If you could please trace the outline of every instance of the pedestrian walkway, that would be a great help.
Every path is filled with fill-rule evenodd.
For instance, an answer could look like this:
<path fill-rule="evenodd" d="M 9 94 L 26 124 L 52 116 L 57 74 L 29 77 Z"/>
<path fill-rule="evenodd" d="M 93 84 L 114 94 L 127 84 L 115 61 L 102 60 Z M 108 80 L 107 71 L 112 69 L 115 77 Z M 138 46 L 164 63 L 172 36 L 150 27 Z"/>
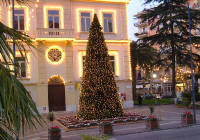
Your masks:
<path fill-rule="evenodd" d="M 188 111 L 192 112 L 192 109 L 178 108 L 174 105 L 158 105 L 160 106 L 155 106 L 155 115 L 159 118 L 160 122 L 160 130 L 184 127 L 181 123 L 181 114 L 186 111 Z M 140 122 L 130 123 L 119 124 L 115 124 L 113 125 L 114 131 L 114 136 L 125 135 L 137 133 L 142 133 L 148 131 L 150 131 L 146 129 L 145 123 L 144 121 Z M 82 134 L 97 136 L 99 135 L 99 128 L 97 127 L 95 128 L 91 128 L 93 129 L 86 128 L 82 130 L 75 130 L 67 132 L 64 128 L 60 128 L 62 129 L 62 139 L 65 140 L 69 140 L 67 139 L 74 140 L 80 140 Z M 34 130 L 29 130 L 25 133 L 25 137 L 20 140 L 47 140 L 48 138 L 48 125 L 43 126 L 45 127 L 38 127 L 38 129 L 33 131 Z M 133 108 L 127 109 L 124 111 L 136 112 L 144 115 L 148 115 L 149 114 L 149 110 L 148 106 L 136 106 Z M 71 115 L 74 113 L 59 112 L 55 114 L 57 115 L 55 116 Z M 197 111 L 197 118 L 199 118 L 200 118 L 200 112 L 198 109 Z M 198 119 L 197 121 L 200 125 L 200 120 Z M 53 125 L 58 125 L 55 121 Z M 45 114 L 44 117 L 45 119 Z"/>

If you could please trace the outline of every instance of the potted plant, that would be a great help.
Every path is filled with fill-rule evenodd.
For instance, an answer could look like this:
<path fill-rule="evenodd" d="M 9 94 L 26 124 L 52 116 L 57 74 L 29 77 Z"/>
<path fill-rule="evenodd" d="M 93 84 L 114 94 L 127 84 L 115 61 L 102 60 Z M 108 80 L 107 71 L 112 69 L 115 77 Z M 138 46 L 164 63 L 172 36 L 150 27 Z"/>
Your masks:
<path fill-rule="evenodd" d="M 150 114 L 146 120 L 146 129 L 152 129 L 150 130 L 157 129 L 159 128 L 159 122 L 156 116 L 152 114 L 155 112 L 154 111 L 154 107 L 153 106 L 149 106 Z"/>
<path fill-rule="evenodd" d="M 48 132 L 49 140 L 61 140 L 61 129 L 57 126 L 52 126 L 52 128 L 51 126 L 49 130 L 48 128 Z"/>
<path fill-rule="evenodd" d="M 147 119 L 146 120 L 146 129 L 150 129 L 153 130 L 154 129 L 158 129 L 159 127 L 159 125 L 157 117 L 153 115 L 149 115 Z"/>
<path fill-rule="evenodd" d="M 104 118 L 105 118 L 102 122 L 100 126 L 100 132 L 107 135 L 112 135 L 113 134 L 113 130 L 111 121 L 107 118 L 109 118 L 109 114 L 110 115 L 108 110 L 105 110 L 104 113 Z"/>
<path fill-rule="evenodd" d="M 191 112 L 184 112 L 181 117 L 182 124 L 189 125 L 189 124 L 193 124 L 193 114 L 192 116 Z"/>
<path fill-rule="evenodd" d="M 53 112 L 49 112 L 47 116 L 47 120 L 50 122 L 51 126 L 48 130 L 48 134 L 49 140 L 61 140 L 61 129 L 57 126 L 53 126 L 53 121 L 55 120 L 55 116 Z"/>
<path fill-rule="evenodd" d="M 113 133 L 112 123 L 109 121 L 103 121 L 101 127 L 101 132 L 104 134 L 108 135 L 112 135 Z"/>

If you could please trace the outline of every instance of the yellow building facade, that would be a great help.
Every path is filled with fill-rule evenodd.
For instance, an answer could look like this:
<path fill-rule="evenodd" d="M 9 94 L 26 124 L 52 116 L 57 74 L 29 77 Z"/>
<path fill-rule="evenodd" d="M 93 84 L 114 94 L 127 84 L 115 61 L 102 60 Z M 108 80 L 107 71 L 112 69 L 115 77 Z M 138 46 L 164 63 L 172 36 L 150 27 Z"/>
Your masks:
<path fill-rule="evenodd" d="M 84 59 L 86 52 L 88 33 L 90 24 L 92 21 L 94 13 L 96 13 L 103 28 L 106 45 L 108 47 L 110 59 L 116 79 L 119 93 L 122 93 L 123 103 L 124 108 L 131 107 L 133 106 L 131 90 L 132 90 L 131 81 L 130 55 L 129 48 L 130 41 L 128 39 L 127 14 L 126 6 L 130 0 L 55 0 L 36 0 L 26 5 L 15 5 L 15 18 L 14 20 L 15 28 L 28 34 L 33 40 L 36 48 L 31 49 L 27 47 L 27 57 L 25 58 L 20 57 L 18 50 L 16 53 L 16 62 L 22 68 L 17 70 L 17 75 L 30 93 L 38 108 L 41 113 L 45 113 L 51 111 L 72 111 L 76 112 L 78 108 L 78 103 L 80 91 L 80 86 L 82 74 Z M 0 11 L 0 20 L 5 24 L 12 28 L 12 7 L 1 4 Z"/>

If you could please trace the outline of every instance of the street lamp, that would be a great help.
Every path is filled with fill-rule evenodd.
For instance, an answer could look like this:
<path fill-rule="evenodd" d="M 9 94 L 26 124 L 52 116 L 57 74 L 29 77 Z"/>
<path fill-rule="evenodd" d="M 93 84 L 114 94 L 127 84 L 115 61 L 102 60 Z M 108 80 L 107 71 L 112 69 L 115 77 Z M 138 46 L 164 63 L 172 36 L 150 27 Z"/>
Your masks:
<path fill-rule="evenodd" d="M 157 78 L 157 74 L 155 73 L 154 72 L 152 76 L 154 79 Z"/>
<path fill-rule="evenodd" d="M 157 78 L 157 73 L 154 72 L 152 75 L 152 77 L 150 79 L 150 91 L 151 95 L 153 92 L 152 85 L 154 85 L 154 79 Z M 153 79 L 152 80 L 152 78 L 153 78 Z"/>
<path fill-rule="evenodd" d="M 194 71 L 192 56 L 192 45 L 191 30 L 191 24 L 190 9 L 190 5 L 188 1 L 188 13 L 189 27 L 189 32 L 190 46 L 190 56 L 191 68 L 191 72 L 192 86 L 192 95 L 193 109 L 194 119 L 194 123 L 196 123 L 196 111 L 195 100 L 194 85 L 194 78 L 193 69 Z"/>
<path fill-rule="evenodd" d="M 15 60 L 16 50 L 14 40 L 13 38 L 13 52 L 14 66 L 14 75 L 16 78 L 16 65 L 15 67 L 16 63 L 16 58 Z M 14 3 L 14 0 L 12 0 L 12 21 L 13 29 L 15 29 L 14 19 L 15 19 Z M 18 137 L 19 131 L 19 127 L 17 123 L 17 133 L 16 140 L 19 140 L 19 135 Z M 18 115 L 17 106 L 16 108 L 16 112 L 17 118 L 15 119 L 18 119 Z"/>

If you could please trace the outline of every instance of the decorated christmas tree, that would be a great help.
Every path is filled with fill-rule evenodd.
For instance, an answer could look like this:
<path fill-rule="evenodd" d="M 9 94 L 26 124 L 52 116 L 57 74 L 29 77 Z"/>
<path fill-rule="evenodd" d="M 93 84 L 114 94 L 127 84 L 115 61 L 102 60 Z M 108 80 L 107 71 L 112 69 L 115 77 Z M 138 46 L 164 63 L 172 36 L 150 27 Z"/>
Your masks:
<path fill-rule="evenodd" d="M 120 102 L 116 84 L 112 67 L 109 61 L 108 49 L 107 48 L 104 40 L 104 36 L 96 14 L 95 13 L 93 21 L 91 24 L 89 34 L 88 42 L 87 46 L 86 55 L 83 71 L 83 75 L 82 79 L 80 95 L 79 102 L 79 110 L 77 115 L 78 117 L 86 120 L 97 119 L 112 118 L 120 116 L 124 115 L 123 114 L 122 106 Z"/>

